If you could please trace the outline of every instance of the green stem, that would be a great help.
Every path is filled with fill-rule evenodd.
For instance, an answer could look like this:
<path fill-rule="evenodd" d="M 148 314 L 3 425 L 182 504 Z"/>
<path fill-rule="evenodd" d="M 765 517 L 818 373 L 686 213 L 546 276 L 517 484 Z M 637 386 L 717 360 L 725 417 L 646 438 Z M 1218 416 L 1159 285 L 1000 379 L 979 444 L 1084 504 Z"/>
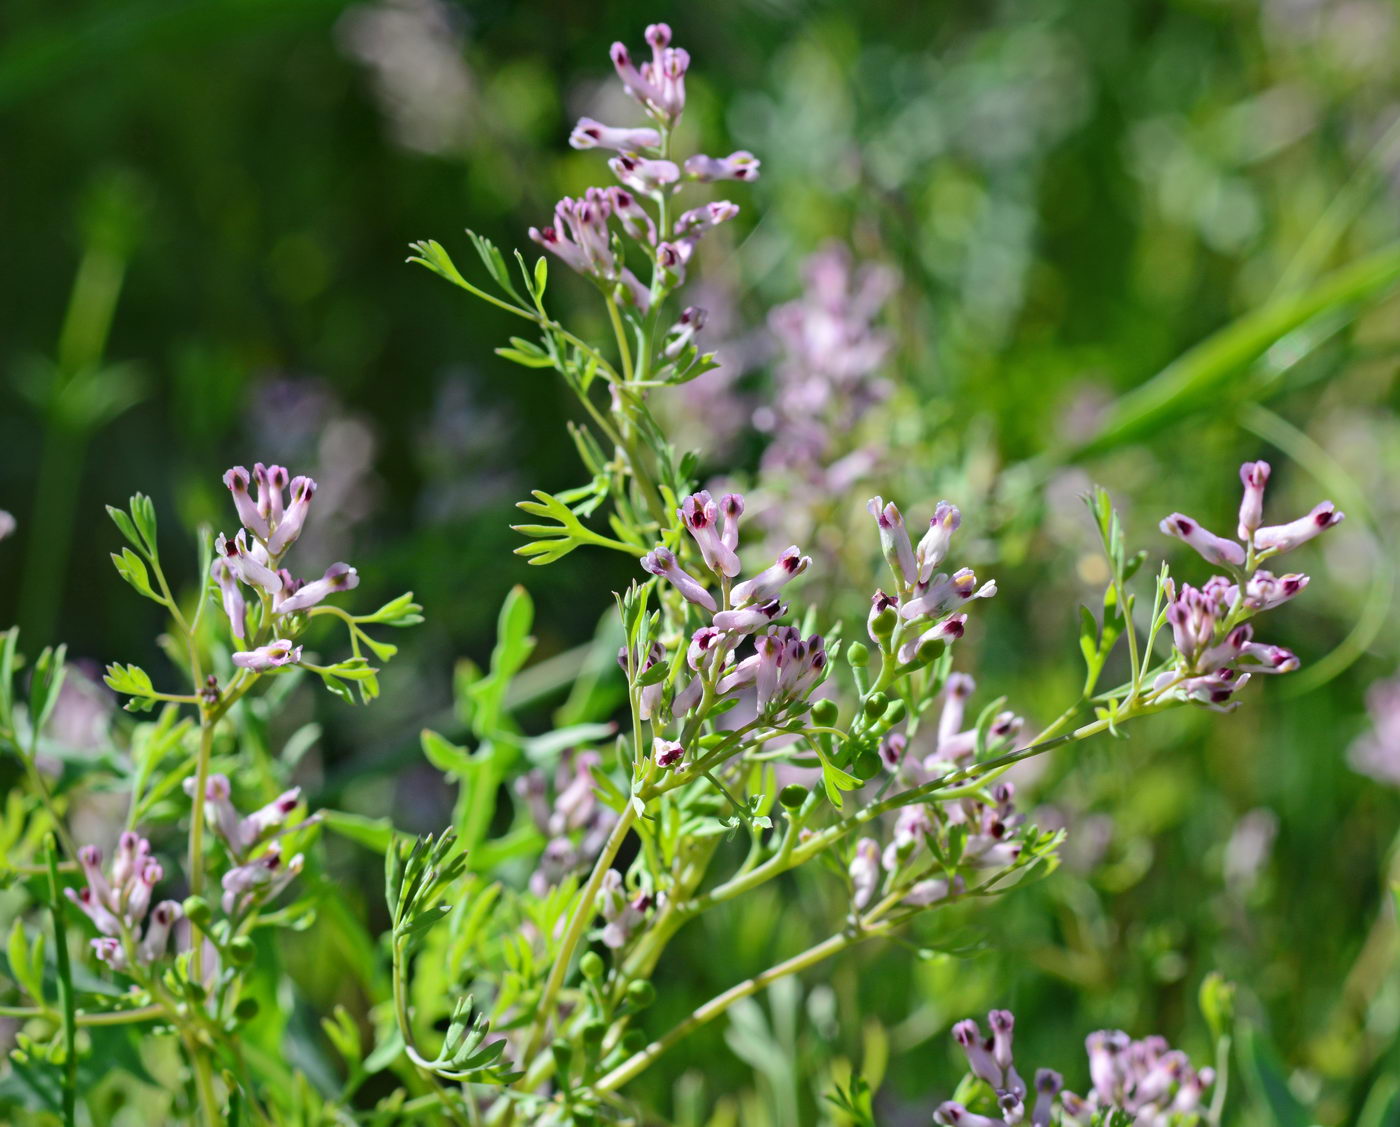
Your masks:
<path fill-rule="evenodd" d="M 575 951 L 593 917 L 596 899 L 605 875 L 632 826 L 636 816 L 636 800 L 629 799 L 611 832 L 582 891 L 540 997 L 526 1051 L 520 1059 L 529 1062 L 539 1050 L 558 994 L 567 975 Z"/>
<path fill-rule="evenodd" d="M 200 742 L 196 761 L 195 782 L 188 842 L 188 877 L 191 896 L 201 896 L 204 886 L 203 843 L 205 819 L 205 800 L 212 750 L 214 726 L 217 721 L 217 713 L 205 712 L 201 716 Z M 203 964 L 204 942 L 194 943 L 193 968 L 195 981 L 203 983 Z"/>
<path fill-rule="evenodd" d="M 738 1002 L 751 996 L 773 982 L 806 969 L 851 947 L 865 939 L 884 934 L 888 929 L 887 924 L 838 934 L 736 985 L 706 1002 L 660 1038 L 642 1049 L 601 1077 L 593 1087 L 597 1093 L 613 1092 L 632 1079 L 678 1042 L 695 1030 L 720 1016 Z"/>
<path fill-rule="evenodd" d="M 62 1020 L 65 1058 L 62 1100 L 64 1121 L 67 1127 L 76 1127 L 77 1066 L 76 1023 L 75 1004 L 65 924 L 62 913 L 60 889 L 54 840 L 50 836 L 47 849 L 49 886 L 54 934 L 59 1003 Z"/>
<path fill-rule="evenodd" d="M 163 1017 L 166 1011 L 162 1006 L 153 1004 L 139 1008 L 92 1013 L 74 1012 L 77 1027 L 94 1027 L 136 1023 Z M 62 1014 L 49 1008 L 37 1007 L 0 1006 L 0 1017 L 19 1020 L 42 1019 L 58 1022 L 62 1020 Z"/>

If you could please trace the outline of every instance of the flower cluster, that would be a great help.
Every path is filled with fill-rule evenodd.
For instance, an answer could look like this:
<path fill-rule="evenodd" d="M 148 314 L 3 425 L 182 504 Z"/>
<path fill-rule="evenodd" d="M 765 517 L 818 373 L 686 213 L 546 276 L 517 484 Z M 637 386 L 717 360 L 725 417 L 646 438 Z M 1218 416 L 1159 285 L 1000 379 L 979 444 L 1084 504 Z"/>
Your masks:
<path fill-rule="evenodd" d="M 806 286 L 801 298 L 772 310 L 768 322 L 783 351 L 774 371 L 774 399 L 754 412 L 754 426 L 773 437 L 762 458 L 764 471 L 790 471 L 816 495 L 843 493 L 875 466 L 876 452 L 872 449 L 844 450 L 841 445 L 859 419 L 889 394 L 889 385 L 876 377 L 889 352 L 891 341 L 875 324 L 895 286 L 896 274 L 879 264 L 853 269 L 849 249 L 833 242 L 808 258 L 803 269 Z"/>
<path fill-rule="evenodd" d="M 655 897 L 644 889 L 630 894 L 624 884 L 622 874 L 615 869 L 609 869 L 604 875 L 599 896 L 599 911 L 605 922 L 600 938 L 605 946 L 613 950 L 623 947 L 629 940 L 636 929 L 644 923 L 655 902 Z"/>
<path fill-rule="evenodd" d="M 1161 531 L 1185 541 L 1209 562 L 1230 571 L 1230 576 L 1214 575 L 1200 588 L 1167 580 L 1167 621 L 1172 628 L 1175 651 L 1174 668 L 1162 673 L 1152 687 L 1158 695 L 1169 694 L 1223 711 L 1236 705 L 1233 696 L 1256 673 L 1288 673 L 1298 668 L 1298 658 L 1285 648 L 1254 642 L 1250 617 L 1288 601 L 1309 584 L 1307 575 L 1292 573 L 1277 576 L 1257 564 L 1301 545 L 1345 518 L 1330 501 L 1321 502 L 1305 516 L 1285 525 L 1261 526 L 1264 491 L 1270 475 L 1270 464 L 1260 461 L 1243 464 L 1240 474 L 1244 489 L 1238 517 L 1238 542 L 1215 535 L 1190 517 L 1175 512 L 1160 523 Z"/>
<path fill-rule="evenodd" d="M 752 686 L 758 715 L 774 714 L 806 703 L 827 673 L 827 656 L 822 635 L 803 636 L 795 627 L 773 625 L 789 609 L 780 596 L 787 583 L 809 569 L 812 560 L 793 544 L 764 570 L 735 584 L 741 570 L 738 548 L 740 519 L 746 506 L 742 496 L 731 493 L 716 501 L 706 490 L 686 497 L 676 512 L 697 546 L 707 571 L 720 588 L 719 601 L 702 582 L 683 567 L 673 552 L 660 546 L 640 560 L 643 570 L 669 581 L 686 600 L 710 616 L 710 622 L 691 633 L 686 657 L 692 676 L 670 702 L 673 716 L 686 715 L 710 694 L 721 697 Z M 680 755 L 668 748 L 657 752 L 658 763 L 664 755 L 669 766 L 679 761 Z M 752 652 L 740 657 L 739 650 L 751 640 Z M 652 662 L 662 659 L 665 651 L 647 659 Z"/>
<path fill-rule="evenodd" d="M 1004 782 L 991 787 L 991 802 L 969 797 L 953 802 L 907 805 L 900 810 L 884 851 L 872 837 L 859 840 L 848 871 L 852 882 L 854 907 L 864 909 L 881 887 L 887 892 L 903 888 L 902 903 L 923 908 L 957 895 L 965 888 L 963 873 L 972 874 L 1015 866 L 1025 847 L 1022 833 L 1026 817 L 1014 809 L 1014 785 Z"/>
<path fill-rule="evenodd" d="M 1200 1122 L 1204 1095 L 1214 1082 L 1214 1072 L 1209 1067 L 1196 1071 L 1184 1053 L 1173 1049 L 1158 1035 L 1135 1041 L 1122 1031 L 1098 1031 L 1085 1039 L 1092 1088 L 1086 1098 L 1064 1090 L 1062 1076 L 1049 1069 L 1037 1070 L 1034 1079 L 1034 1100 L 1026 1111 L 1031 1094 L 1015 1067 L 1012 1050 L 1014 1017 L 1008 1010 L 994 1010 L 987 1016 L 992 1035 L 984 1037 L 976 1020 L 967 1019 L 953 1026 L 953 1037 L 965 1053 L 971 1072 L 991 1088 L 996 1105 L 983 1115 L 953 1100 L 943 1103 L 934 1114 L 934 1122 L 949 1127 L 1011 1127 L 1018 1124 L 1047 1127 L 1053 1123 L 1071 1127 L 1089 1127 L 1114 1110 L 1125 1114 L 1140 1127 L 1183 1126 Z"/>
<path fill-rule="evenodd" d="M 356 569 L 340 561 L 330 566 L 320 579 L 307 582 L 293 577 L 282 565 L 283 556 L 300 535 L 316 490 L 316 481 L 303 475 L 291 479 L 285 467 L 256 464 L 251 475 L 243 466 L 234 466 L 223 475 L 243 526 L 232 540 L 221 533 L 216 542 L 216 555 L 211 568 L 233 636 L 241 643 L 259 642 L 232 655 L 235 665 L 258 674 L 300 662 L 302 650 L 287 636 L 296 632 L 292 616 L 309 610 L 331 594 L 355 588 L 359 581 Z M 249 603 L 243 589 L 251 590 L 261 611 L 255 629 L 249 630 Z M 251 491 L 256 482 L 256 499 Z"/>
<path fill-rule="evenodd" d="M 959 510 L 946 500 L 938 502 L 928 530 L 914 546 L 898 507 L 877 496 L 868 502 L 867 509 L 877 521 L 882 550 L 896 581 L 897 593 L 875 592 L 867 624 L 871 639 L 884 653 L 894 649 L 901 665 L 926 660 L 938 651 L 934 643 L 950 644 L 964 633 L 967 615 L 955 610 L 970 600 L 996 595 L 995 580 L 978 585 L 975 573 L 968 567 L 947 574 L 938 572 L 962 519 Z"/>
<path fill-rule="evenodd" d="M 556 205 L 554 225 L 529 229 L 529 237 L 570 266 L 638 309 L 645 312 L 660 293 L 682 283 L 697 243 L 707 232 L 738 215 L 738 206 L 727 201 L 715 201 L 683 212 L 671 222 L 666 202 L 688 181 L 756 180 L 760 161 L 743 150 L 720 159 L 697 153 L 679 165 L 669 157 L 670 135 L 685 107 L 685 76 L 690 62 L 687 51 L 671 46 L 671 29 L 665 24 L 653 24 L 645 32 L 653 57 L 637 67 L 624 44 L 614 42 L 610 56 L 628 94 L 642 105 L 652 124 L 644 127 L 613 127 L 586 117 L 579 121 L 569 139 L 576 149 L 604 148 L 617 152 L 608 162 L 622 187 L 590 188 L 578 199 L 566 197 Z M 610 225 L 614 220 L 630 238 L 639 244 L 655 266 L 658 285 L 647 288 L 625 264 L 625 254 Z M 671 332 L 677 353 L 703 320 L 703 312 L 693 309 Z M 642 205 L 643 198 L 659 206 L 656 218 Z"/>
<path fill-rule="evenodd" d="M 182 915 L 180 904 L 172 900 L 161 901 L 151 910 L 153 890 L 164 875 L 163 866 L 151 856 L 150 841 L 131 831 L 122 833 L 109 873 L 104 873 L 102 852 L 93 845 L 82 846 L 77 855 L 87 882 L 81 889 L 64 888 L 65 894 L 93 923 L 102 935 L 90 942 L 98 959 L 118 971 L 127 970 L 131 959 L 144 966 L 164 957 L 172 928 Z M 150 912 L 144 936 L 136 934 Z"/>
<path fill-rule="evenodd" d="M 531 894 L 541 896 L 597 856 L 616 820 L 616 814 L 598 799 L 592 772 L 602 760 L 595 750 L 565 753 L 555 769 L 551 798 L 550 780 L 543 770 L 536 768 L 518 777 L 514 783 L 515 794 L 524 805 L 539 831 L 548 838 L 537 868 L 530 878 Z"/>
<path fill-rule="evenodd" d="M 231 916 L 241 916 L 251 907 L 273 899 L 291 883 L 303 869 L 304 857 L 300 852 L 285 862 L 278 839 L 295 829 L 302 829 L 318 820 L 316 814 L 291 827 L 286 827 L 287 818 L 300 803 L 300 788 L 292 788 L 245 817 L 232 804 L 230 782 L 226 776 L 214 773 L 206 781 L 204 815 L 236 864 L 222 878 L 224 912 Z M 187 779 L 184 784 L 185 793 L 194 797 L 195 780 Z"/>
<path fill-rule="evenodd" d="M 1347 758 L 1354 769 L 1384 783 L 1400 786 L 1400 676 L 1374 682 L 1366 691 L 1366 706 L 1372 729 L 1355 739 L 1349 749 Z"/>
<path fill-rule="evenodd" d="M 931 750 L 925 755 L 911 754 L 907 735 L 893 730 L 880 743 L 880 756 L 886 767 L 908 785 L 919 785 L 944 775 L 950 770 L 965 764 L 978 748 L 979 728 L 977 724 L 965 727 L 967 703 L 975 689 L 975 680 L 968 674 L 950 673 L 943 687 L 943 707 L 936 727 Z M 1024 719 L 1012 711 L 1004 710 L 993 716 L 982 735 L 985 751 L 995 753 L 1013 749 L 1024 726 Z"/>

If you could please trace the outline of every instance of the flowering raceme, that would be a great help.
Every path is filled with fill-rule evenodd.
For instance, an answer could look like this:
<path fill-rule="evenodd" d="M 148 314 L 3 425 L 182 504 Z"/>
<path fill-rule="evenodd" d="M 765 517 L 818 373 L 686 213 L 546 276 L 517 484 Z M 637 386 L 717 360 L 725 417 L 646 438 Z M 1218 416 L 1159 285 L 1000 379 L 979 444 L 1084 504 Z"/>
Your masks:
<path fill-rule="evenodd" d="M 119 972 L 127 969 L 132 961 L 144 966 L 164 957 L 172 928 L 183 914 L 179 902 L 164 900 L 151 909 L 154 886 L 165 876 L 162 864 L 151 856 L 150 841 L 128 830 L 122 834 L 109 873 L 103 872 L 101 851 L 89 844 L 80 849 L 77 857 L 87 882 L 80 890 L 65 888 L 65 894 L 91 920 L 101 935 L 90 943 L 97 958 Z M 137 933 L 150 912 L 144 937 Z"/>
<path fill-rule="evenodd" d="M 227 470 L 223 480 L 231 494 L 243 527 L 231 541 L 221 533 L 215 543 L 216 557 L 211 568 L 233 636 L 240 641 L 248 640 L 248 602 L 242 588 L 249 588 L 260 607 L 259 634 L 272 634 L 273 640 L 233 655 L 234 664 L 255 673 L 266 673 L 301 661 L 301 647 L 281 636 L 295 628 L 290 616 L 310 609 L 332 593 L 354 589 L 360 581 L 355 568 L 343 563 L 332 564 L 319 579 L 308 582 L 295 578 L 282 564 L 283 557 L 301 533 L 316 490 L 316 481 L 303 475 L 291 479 L 285 467 L 256 463 L 252 475 L 241 465 Z M 258 484 L 256 500 L 251 494 L 251 482 Z"/>
<path fill-rule="evenodd" d="M 1277 576 L 1257 565 L 1303 544 L 1345 519 L 1330 501 L 1320 503 L 1307 515 L 1285 525 L 1261 527 L 1265 487 L 1271 472 L 1268 462 L 1258 461 L 1241 466 L 1243 490 L 1237 529 L 1240 542 L 1217 536 L 1192 519 L 1177 512 L 1161 521 L 1160 530 L 1189 544 L 1208 561 L 1229 571 L 1230 575 L 1214 575 L 1200 588 L 1167 580 L 1167 622 L 1171 625 L 1175 655 L 1174 668 L 1160 674 L 1153 685 L 1154 693 L 1195 701 L 1221 710 L 1236 706 L 1234 695 L 1256 674 L 1286 673 L 1298 669 L 1298 657 L 1282 647 L 1255 642 L 1251 616 L 1285 603 L 1307 587 L 1309 577 L 1298 572 Z"/>
<path fill-rule="evenodd" d="M 1163 1037 L 1152 1036 L 1136 1042 L 1122 1031 L 1098 1031 L 1085 1039 L 1092 1088 L 1086 1098 L 1065 1090 L 1061 1075 L 1045 1068 L 1035 1072 L 1033 1095 L 1015 1067 L 1012 1051 L 1014 1016 L 1007 1010 L 994 1010 L 987 1015 L 992 1035 L 984 1037 L 977 1022 L 969 1018 L 953 1026 L 953 1037 L 965 1054 L 972 1074 L 987 1085 L 994 1097 L 995 1110 L 983 1115 L 953 1100 L 939 1105 L 933 1121 L 946 1127 L 1012 1127 L 1018 1123 L 1036 1127 L 1089 1127 L 1093 1124 L 1124 1122 L 1144 1127 L 1191 1127 L 1204 1121 L 1204 1096 L 1216 1080 L 1212 1068 L 1194 1069 L 1184 1053 L 1171 1049 Z M 1116 1112 L 1128 1117 L 1123 1121 L 1111 1116 Z"/>
<path fill-rule="evenodd" d="M 579 120 L 569 139 L 576 149 L 602 148 L 617 151 L 608 163 L 622 187 L 589 188 L 581 198 L 564 197 L 555 208 L 555 223 L 542 229 L 531 227 L 528 236 L 574 270 L 592 279 L 622 302 L 645 313 L 667 290 L 682 283 L 697 244 L 706 233 L 738 215 L 738 206 L 728 201 L 710 202 L 671 217 L 670 203 L 687 181 L 756 180 L 761 162 L 743 150 L 719 159 L 696 153 L 685 160 L 683 168 L 670 158 L 670 137 L 685 108 L 685 76 L 691 59 L 684 49 L 672 47 L 670 26 L 656 23 L 645 30 L 653 58 L 637 67 L 623 43 L 612 45 L 612 61 L 627 93 L 643 107 L 653 124 L 645 127 L 614 127 L 586 117 Z M 656 279 L 647 287 L 626 264 L 622 246 L 609 226 L 614 220 L 653 263 Z M 673 341 L 688 336 L 703 318 L 703 311 L 688 311 L 670 332 Z M 655 219 L 642 203 L 645 199 L 658 210 Z"/>

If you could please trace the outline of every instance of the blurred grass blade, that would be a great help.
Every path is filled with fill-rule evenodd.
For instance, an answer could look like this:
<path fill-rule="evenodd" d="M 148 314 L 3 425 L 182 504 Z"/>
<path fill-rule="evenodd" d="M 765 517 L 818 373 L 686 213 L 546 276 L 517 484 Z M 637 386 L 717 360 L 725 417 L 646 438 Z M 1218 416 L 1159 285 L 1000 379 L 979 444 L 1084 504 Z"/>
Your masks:
<path fill-rule="evenodd" d="M 1400 280 L 1400 244 L 1393 244 L 1336 272 L 1309 290 L 1279 299 L 1245 315 L 1215 333 L 1118 401 L 1095 436 L 1067 452 L 1070 461 L 1098 455 L 1132 442 L 1140 441 L 1205 405 L 1235 376 L 1260 358 L 1274 343 L 1316 318 L 1362 304 L 1379 296 Z"/>

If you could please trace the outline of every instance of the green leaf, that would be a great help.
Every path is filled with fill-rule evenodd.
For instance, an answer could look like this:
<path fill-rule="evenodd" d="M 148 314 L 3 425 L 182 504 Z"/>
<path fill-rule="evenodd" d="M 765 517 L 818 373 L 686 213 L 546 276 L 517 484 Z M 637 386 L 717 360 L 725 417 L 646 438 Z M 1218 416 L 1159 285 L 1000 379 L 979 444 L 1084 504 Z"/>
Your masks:
<path fill-rule="evenodd" d="M 387 854 L 395 837 L 395 831 L 389 818 L 373 818 L 338 810 L 323 808 L 318 814 L 326 827 L 339 835 L 364 846 L 378 853 Z"/>
<path fill-rule="evenodd" d="M 138 492 L 130 499 L 130 510 L 133 521 L 145 544 L 149 556 L 154 557 L 157 553 L 157 519 L 155 505 L 149 497 Z"/>
<path fill-rule="evenodd" d="M 126 512 L 111 505 L 106 505 L 106 511 L 124 537 L 136 548 L 145 550 L 145 546 L 140 538 L 133 522 Z"/>
<path fill-rule="evenodd" d="M 382 606 L 371 615 L 358 617 L 357 622 L 364 624 L 372 623 L 401 628 L 418 624 L 424 620 L 421 612 L 423 608 L 413 601 L 413 592 L 409 591 L 399 596 Z"/>
<path fill-rule="evenodd" d="M 120 576 L 141 595 L 158 602 L 164 602 L 163 598 L 156 593 L 150 584 L 148 571 L 142 559 L 130 548 L 124 548 L 120 555 L 113 553 L 110 557 Z"/>
<path fill-rule="evenodd" d="M 518 301 L 522 300 L 512 282 L 503 256 L 500 251 L 490 240 L 467 229 L 467 235 L 492 278 L 502 290 Z"/>
<path fill-rule="evenodd" d="M 473 766 L 472 758 L 466 750 L 451 743 L 438 733 L 425 728 L 420 735 L 420 743 L 424 754 L 431 764 L 447 775 L 459 778 L 464 777 L 471 773 Z"/>
<path fill-rule="evenodd" d="M 66 673 L 65 659 L 66 647 L 61 645 L 55 649 L 47 647 L 42 651 L 35 665 L 31 681 L 29 705 L 31 724 L 35 732 L 44 730 L 57 701 Z"/>
<path fill-rule="evenodd" d="M 554 361 L 547 356 L 539 355 L 532 355 L 517 349 L 498 347 L 493 352 L 502 358 L 525 367 L 535 369 L 554 368 Z"/>
<path fill-rule="evenodd" d="M 1252 1026 L 1242 1025 L 1238 1032 L 1238 1054 L 1241 1066 L 1241 1073 L 1254 1105 L 1262 1111 L 1267 1108 L 1270 1121 L 1278 1127 L 1309 1127 L 1311 1120 L 1304 1108 L 1290 1090 L 1272 1046 Z"/>

